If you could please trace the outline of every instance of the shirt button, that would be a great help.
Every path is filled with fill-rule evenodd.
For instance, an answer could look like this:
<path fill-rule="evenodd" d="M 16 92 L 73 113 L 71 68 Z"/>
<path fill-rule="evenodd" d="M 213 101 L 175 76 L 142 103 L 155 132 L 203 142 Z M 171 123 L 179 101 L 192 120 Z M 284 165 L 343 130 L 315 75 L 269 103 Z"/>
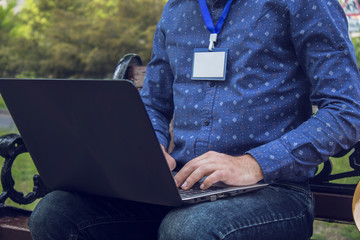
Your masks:
<path fill-rule="evenodd" d="M 210 87 L 214 87 L 215 86 L 215 82 L 210 82 L 209 85 Z"/>
<path fill-rule="evenodd" d="M 342 45 L 339 46 L 339 51 L 344 51 L 345 49 L 346 48 Z"/>
<path fill-rule="evenodd" d="M 210 125 L 210 121 L 208 120 L 207 119 L 204 123 L 205 126 L 209 126 Z"/>

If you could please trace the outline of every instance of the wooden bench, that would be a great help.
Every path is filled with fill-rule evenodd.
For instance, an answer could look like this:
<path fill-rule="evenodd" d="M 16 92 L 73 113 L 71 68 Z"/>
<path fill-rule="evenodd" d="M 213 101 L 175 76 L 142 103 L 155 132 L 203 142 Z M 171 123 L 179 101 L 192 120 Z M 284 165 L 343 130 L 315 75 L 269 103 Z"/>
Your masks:
<path fill-rule="evenodd" d="M 0 239 L 15 240 L 24 240 L 31 239 L 29 230 L 27 224 L 31 211 L 5 205 L 5 200 L 8 198 L 19 204 L 28 204 L 43 196 L 49 191 L 43 184 L 39 176 L 34 175 L 34 186 L 33 191 L 25 196 L 14 189 L 14 181 L 11 174 L 11 168 L 15 159 L 18 155 L 27 151 L 25 146 L 20 136 L 16 134 L 11 134 L 0 137 L 0 155 L 5 158 L 1 173 L 1 182 L 3 190 L 0 196 Z M 315 197 L 315 212 L 317 220 L 354 224 L 352 213 L 352 201 L 356 184 L 345 184 L 333 183 L 330 181 L 348 178 L 356 176 L 360 176 L 360 143 L 355 145 L 349 158 L 349 163 L 352 169 L 351 171 L 337 174 L 332 174 L 332 164 L 331 160 L 324 163 L 324 166 L 311 181 L 311 188 Z M 142 65 L 141 58 L 135 54 L 128 54 L 120 60 L 114 74 L 114 79 L 127 79 L 135 83 L 138 89 L 142 88 L 146 67 Z M 348 152 L 343 152 L 334 157 L 339 157 L 344 155 Z"/>

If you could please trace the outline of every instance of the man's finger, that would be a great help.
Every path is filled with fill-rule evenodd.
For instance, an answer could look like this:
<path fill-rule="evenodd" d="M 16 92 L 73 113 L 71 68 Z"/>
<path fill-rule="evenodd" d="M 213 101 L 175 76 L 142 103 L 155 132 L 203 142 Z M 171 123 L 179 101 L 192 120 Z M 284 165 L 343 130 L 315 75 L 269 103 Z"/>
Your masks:
<path fill-rule="evenodd" d="M 176 174 L 175 178 L 178 187 L 182 186 L 187 178 L 197 169 L 202 166 L 207 166 L 208 164 L 203 162 L 207 160 L 206 156 L 203 156 L 206 154 L 204 154 L 190 161 L 182 167 L 182 169 Z"/>
<path fill-rule="evenodd" d="M 224 171 L 222 170 L 218 170 L 216 171 L 215 171 L 211 174 L 207 176 L 203 182 L 200 187 L 202 189 L 207 189 L 213 185 L 214 184 L 220 181 L 225 181 L 224 176 Z"/>
<path fill-rule="evenodd" d="M 211 167 L 212 166 L 204 165 L 206 166 L 202 166 L 193 171 L 186 179 L 182 185 L 182 189 L 187 190 L 191 188 L 194 184 L 200 181 L 203 177 L 207 176 L 216 170 Z"/>

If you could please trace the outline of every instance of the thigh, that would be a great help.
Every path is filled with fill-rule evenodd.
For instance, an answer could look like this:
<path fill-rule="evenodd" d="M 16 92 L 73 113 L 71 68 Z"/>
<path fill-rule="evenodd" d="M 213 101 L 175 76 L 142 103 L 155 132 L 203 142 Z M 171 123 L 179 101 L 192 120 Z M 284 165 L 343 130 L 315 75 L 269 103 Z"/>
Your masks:
<path fill-rule="evenodd" d="M 163 218 L 170 209 L 166 207 L 159 206 L 96 196 L 92 195 L 60 191 L 54 191 L 43 198 L 38 204 L 30 218 L 29 225 L 33 240 L 44 239 L 104 239 L 108 240 L 115 239 L 156 239 L 158 228 Z"/>
<path fill-rule="evenodd" d="M 313 215 L 313 201 L 311 193 L 307 186 L 302 184 L 282 183 L 283 184 L 273 185 L 258 191 L 248 193 L 236 197 L 210 202 L 173 210 L 166 216 L 161 225 L 159 231 L 159 238 L 162 239 L 260 239 L 309 239 L 312 234 Z"/>

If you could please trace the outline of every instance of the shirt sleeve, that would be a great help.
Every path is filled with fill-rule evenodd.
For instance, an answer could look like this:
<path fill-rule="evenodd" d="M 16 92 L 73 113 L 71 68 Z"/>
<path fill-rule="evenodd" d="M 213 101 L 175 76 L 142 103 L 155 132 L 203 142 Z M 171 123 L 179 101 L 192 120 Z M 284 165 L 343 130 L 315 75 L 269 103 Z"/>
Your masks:
<path fill-rule="evenodd" d="M 343 149 L 350 149 L 360 139 L 360 76 L 356 61 L 354 48 L 349 37 L 346 17 L 338 1 L 334 0 L 325 1 L 319 0 L 312 1 L 297 1 L 289 3 L 288 16 L 292 33 L 290 37 L 297 55 L 298 61 L 302 69 L 306 74 L 311 87 L 310 101 L 320 109 L 310 119 L 280 138 L 252 150 L 248 151 L 259 163 L 264 173 L 264 182 L 271 182 L 281 179 L 307 179 L 313 176 L 315 167 Z"/>
<path fill-rule="evenodd" d="M 169 131 L 169 125 L 173 115 L 173 96 L 172 92 L 173 76 L 165 46 L 166 41 L 165 36 L 161 28 L 161 24 L 162 20 L 158 23 L 155 33 L 153 45 L 153 51 L 151 60 L 147 66 L 143 87 L 140 93 L 151 122 L 160 143 L 167 149 L 171 138 Z"/>

